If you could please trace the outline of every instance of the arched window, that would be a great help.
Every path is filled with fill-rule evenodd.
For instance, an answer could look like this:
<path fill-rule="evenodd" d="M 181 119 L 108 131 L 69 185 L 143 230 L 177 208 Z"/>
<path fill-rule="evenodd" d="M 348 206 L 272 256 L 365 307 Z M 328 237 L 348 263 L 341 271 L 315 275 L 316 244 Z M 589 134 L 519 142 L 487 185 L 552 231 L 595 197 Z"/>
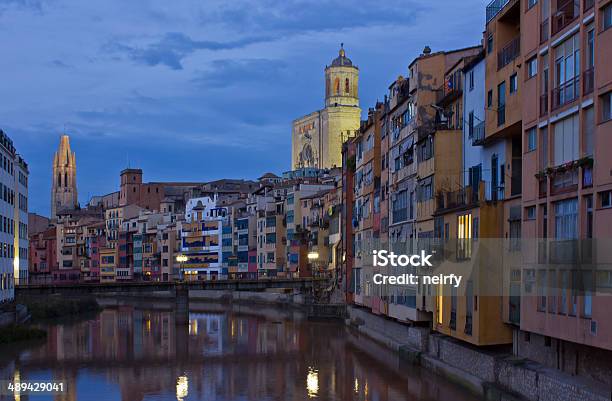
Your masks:
<path fill-rule="evenodd" d="M 339 78 L 336 78 L 335 81 L 335 94 L 338 95 L 340 94 L 340 83 Z"/>
<path fill-rule="evenodd" d="M 64 175 L 64 186 L 66 186 L 67 188 L 68 184 L 68 177 L 66 172 Z"/>
<path fill-rule="evenodd" d="M 61 185 L 61 173 L 58 173 L 57 178 L 57 186 L 60 187 Z"/>
<path fill-rule="evenodd" d="M 346 78 L 345 81 L 345 93 L 350 93 L 350 83 L 348 78 Z"/>

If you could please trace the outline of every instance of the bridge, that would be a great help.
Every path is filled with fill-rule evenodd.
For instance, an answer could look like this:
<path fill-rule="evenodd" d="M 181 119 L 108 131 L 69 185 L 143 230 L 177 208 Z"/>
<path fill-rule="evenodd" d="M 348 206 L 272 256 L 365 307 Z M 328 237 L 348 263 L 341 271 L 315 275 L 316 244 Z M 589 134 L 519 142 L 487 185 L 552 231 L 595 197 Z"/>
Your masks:
<path fill-rule="evenodd" d="M 175 320 L 177 325 L 189 324 L 189 291 L 231 291 L 235 292 L 244 291 L 260 292 L 269 289 L 287 289 L 298 290 L 304 293 L 313 294 L 321 289 L 330 285 L 332 280 L 325 278 L 298 278 L 292 279 L 278 278 L 267 278 L 269 279 L 245 280 L 218 280 L 196 281 L 158 282 L 125 282 L 103 283 L 87 283 L 48 285 L 44 284 L 22 285 L 15 287 L 15 297 L 20 297 L 61 295 L 62 296 L 77 296 L 110 294 L 119 296 L 124 295 L 145 297 L 154 293 L 169 292 L 174 299 L 176 316 Z"/>

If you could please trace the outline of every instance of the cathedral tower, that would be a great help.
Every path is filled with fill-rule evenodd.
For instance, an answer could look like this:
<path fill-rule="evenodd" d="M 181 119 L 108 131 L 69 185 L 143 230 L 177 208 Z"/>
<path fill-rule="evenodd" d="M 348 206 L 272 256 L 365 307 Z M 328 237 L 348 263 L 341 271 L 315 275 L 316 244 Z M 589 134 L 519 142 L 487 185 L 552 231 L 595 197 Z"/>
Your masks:
<path fill-rule="evenodd" d="M 333 60 L 331 65 L 325 68 L 326 91 L 325 102 L 325 107 L 342 106 L 359 106 L 358 88 L 359 72 L 358 68 L 352 64 L 352 61 L 347 57 L 342 43 L 339 53 L 339 56 Z"/>
<path fill-rule="evenodd" d="M 330 65 L 325 67 L 325 108 L 314 112 L 293 121 L 292 134 L 292 169 L 309 167 L 320 168 L 340 167 L 342 163 L 342 144 L 348 137 L 353 135 L 360 125 L 361 111 L 359 107 L 358 85 L 359 75 L 359 70 L 346 55 L 342 44 L 338 55 Z"/>
<path fill-rule="evenodd" d="M 69 139 L 69 135 L 61 135 L 59 147 L 54 156 L 53 167 L 51 201 L 51 219 L 56 218 L 59 211 L 66 209 L 72 209 L 76 208 L 78 199 L 76 177 L 76 160 L 75 153 L 71 151 Z"/>

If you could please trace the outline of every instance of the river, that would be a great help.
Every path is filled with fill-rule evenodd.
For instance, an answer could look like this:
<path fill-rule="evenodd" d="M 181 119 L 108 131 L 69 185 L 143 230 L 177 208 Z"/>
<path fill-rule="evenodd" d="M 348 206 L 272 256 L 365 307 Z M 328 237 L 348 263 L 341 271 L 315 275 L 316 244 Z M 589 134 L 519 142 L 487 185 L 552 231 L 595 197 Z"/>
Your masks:
<path fill-rule="evenodd" d="M 426 370 L 402 363 L 397 355 L 359 335 L 339 322 L 309 321 L 296 311 L 263 306 L 230 306 L 191 303 L 189 326 L 176 326 L 172 309 L 162 303 L 152 304 L 117 303 L 86 319 L 56 322 L 44 326 L 48 331 L 47 339 L 39 343 L 0 348 L 0 380 L 37 381 L 54 381 L 65 383 L 65 391 L 60 394 L 0 396 L 0 400 L 108 401 L 112 400 L 133 401 L 147 400 L 256 401 L 328 400 L 349 401 L 474 401 L 480 399 Z"/>

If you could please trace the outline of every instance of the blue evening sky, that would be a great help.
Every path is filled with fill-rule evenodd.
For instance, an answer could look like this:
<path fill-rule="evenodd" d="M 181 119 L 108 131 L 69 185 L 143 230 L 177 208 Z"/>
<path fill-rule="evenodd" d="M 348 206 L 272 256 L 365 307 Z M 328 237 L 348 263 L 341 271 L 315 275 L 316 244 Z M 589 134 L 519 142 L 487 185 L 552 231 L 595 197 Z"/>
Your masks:
<path fill-rule="evenodd" d="M 65 126 L 77 155 L 79 200 L 83 206 L 93 194 L 104 194 L 118 189 L 119 171 L 128 165 L 144 169 L 144 181 L 203 181 L 221 178 L 255 178 L 268 170 L 278 174 L 290 168 L 291 120 L 322 107 L 324 91 L 323 67 L 336 57 L 340 42 L 344 42 L 347 55 L 360 69 L 361 108 L 365 110 L 386 94 L 388 85 L 400 75 L 406 75 L 407 66 L 427 44 L 435 51 L 479 44 L 484 30 L 485 0 L 383 0 L 301 0 L 159 0 L 139 1 L 111 0 L 0 0 L 0 126 L 14 141 L 17 148 L 30 164 L 30 210 L 48 215 L 52 157 Z"/>

